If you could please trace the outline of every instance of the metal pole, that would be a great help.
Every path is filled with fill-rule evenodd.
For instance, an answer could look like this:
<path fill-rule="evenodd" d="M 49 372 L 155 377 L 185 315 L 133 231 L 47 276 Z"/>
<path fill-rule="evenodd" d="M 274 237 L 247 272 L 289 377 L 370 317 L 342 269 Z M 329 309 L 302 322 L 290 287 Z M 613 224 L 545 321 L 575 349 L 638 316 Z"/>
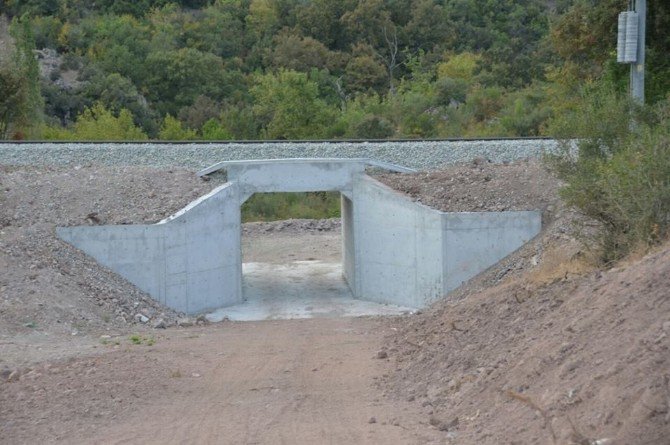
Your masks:
<path fill-rule="evenodd" d="M 631 95 L 634 100 L 641 104 L 645 103 L 645 94 L 644 90 L 645 84 L 645 47 L 646 25 L 646 0 L 635 0 L 635 11 L 639 16 L 639 26 L 637 59 L 636 63 L 631 64 L 630 87 Z"/>

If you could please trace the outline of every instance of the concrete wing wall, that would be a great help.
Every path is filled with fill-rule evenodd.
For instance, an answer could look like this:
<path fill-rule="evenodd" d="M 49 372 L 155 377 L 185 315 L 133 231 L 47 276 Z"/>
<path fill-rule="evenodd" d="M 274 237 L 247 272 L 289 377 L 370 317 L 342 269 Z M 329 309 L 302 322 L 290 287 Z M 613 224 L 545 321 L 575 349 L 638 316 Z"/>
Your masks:
<path fill-rule="evenodd" d="M 240 214 L 237 184 L 227 183 L 187 207 L 173 217 L 154 225 L 96 226 L 58 228 L 57 233 L 61 238 L 93 257 L 100 263 L 124 277 L 157 300 L 174 309 L 188 313 L 194 313 L 241 302 Z"/>
<path fill-rule="evenodd" d="M 444 232 L 443 243 L 443 250 L 445 254 L 444 264 L 444 291 L 445 295 L 463 283 L 496 263 L 519 248 L 539 233 L 541 229 L 541 214 L 537 211 L 518 211 L 510 212 L 443 213 Z"/>
<path fill-rule="evenodd" d="M 351 216 L 350 203 L 346 202 L 343 225 L 345 234 L 352 231 L 349 227 L 353 223 L 354 242 L 344 242 L 345 275 L 357 298 L 412 307 L 423 307 L 446 295 L 465 281 L 475 276 L 516 250 L 539 233 L 541 229 L 541 214 L 536 211 L 511 212 L 451 213 L 440 212 L 417 203 L 369 177 L 361 174 L 354 183 L 353 219 Z M 353 247 L 355 252 L 352 268 L 349 252 Z"/>
<path fill-rule="evenodd" d="M 365 175 L 359 175 L 354 183 L 353 198 L 354 213 L 355 265 L 354 294 L 357 298 L 412 307 L 422 307 L 443 295 L 442 221 L 440 212 L 416 204 L 401 194 Z"/>

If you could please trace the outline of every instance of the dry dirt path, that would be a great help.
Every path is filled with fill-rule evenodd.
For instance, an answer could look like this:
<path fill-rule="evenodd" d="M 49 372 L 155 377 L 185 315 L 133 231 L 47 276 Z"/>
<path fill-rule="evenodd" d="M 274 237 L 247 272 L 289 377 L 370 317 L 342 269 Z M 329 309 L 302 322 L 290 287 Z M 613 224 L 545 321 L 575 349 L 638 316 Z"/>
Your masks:
<path fill-rule="evenodd" d="M 119 346 L 99 355 L 40 365 L 16 382 L 0 383 L 0 443 L 85 443 L 118 444 L 150 443 L 275 444 L 407 444 L 444 443 L 445 434 L 427 425 L 428 416 L 415 404 L 391 401 L 374 385 L 377 378 L 390 371 L 390 362 L 375 357 L 388 331 L 384 319 L 362 318 L 330 319 L 229 323 L 167 331 L 153 346 L 133 345 L 125 337 Z"/>

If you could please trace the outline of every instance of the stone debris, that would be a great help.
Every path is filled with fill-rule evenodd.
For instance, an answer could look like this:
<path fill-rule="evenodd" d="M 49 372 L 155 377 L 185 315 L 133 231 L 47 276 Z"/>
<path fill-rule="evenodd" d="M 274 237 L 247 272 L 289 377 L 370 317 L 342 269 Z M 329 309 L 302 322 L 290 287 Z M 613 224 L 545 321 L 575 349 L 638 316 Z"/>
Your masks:
<path fill-rule="evenodd" d="M 134 317 L 137 322 L 143 323 L 147 323 L 149 320 L 149 318 L 144 315 L 140 313 L 138 313 Z"/>
<path fill-rule="evenodd" d="M 187 317 L 185 318 L 181 318 L 177 319 L 177 326 L 184 327 L 190 327 L 194 325 L 194 324 L 193 320 Z"/>

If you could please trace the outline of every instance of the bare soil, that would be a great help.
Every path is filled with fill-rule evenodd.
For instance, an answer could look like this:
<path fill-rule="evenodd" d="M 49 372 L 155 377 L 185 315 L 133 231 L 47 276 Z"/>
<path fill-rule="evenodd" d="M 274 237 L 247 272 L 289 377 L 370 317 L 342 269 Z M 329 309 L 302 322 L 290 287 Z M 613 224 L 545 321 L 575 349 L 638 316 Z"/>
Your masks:
<path fill-rule="evenodd" d="M 658 252 L 630 265 L 607 271 L 595 271 L 584 276 L 557 273 L 555 264 L 541 266 L 519 278 L 505 280 L 501 284 L 474 292 L 458 302 L 442 302 L 424 313 L 395 322 L 398 331 L 387 338 L 389 355 L 398 371 L 389 376 L 381 387 L 391 392 L 399 400 L 412 400 L 431 409 L 426 418 L 438 425 L 449 425 L 461 443 L 484 444 L 514 443 L 525 444 L 582 444 L 605 443 L 628 444 L 667 444 L 670 437 L 670 244 Z M 570 270 L 573 259 L 565 258 L 564 269 Z"/>
<path fill-rule="evenodd" d="M 43 363 L 24 374 L 18 382 L 0 383 L 0 443 L 24 444 L 45 443 L 90 444 L 151 443 L 310 444 L 325 443 L 348 444 L 353 443 L 396 444 L 439 443 L 444 434 L 429 426 L 417 407 L 410 403 L 388 400 L 372 384 L 374 378 L 390 371 L 388 362 L 376 358 L 376 348 L 386 331 L 380 320 L 361 318 L 338 318 L 273 322 L 227 322 L 211 326 L 167 331 L 155 337 L 155 345 L 132 344 L 128 337 L 114 338 L 106 347 L 106 352 L 97 356 Z"/>
<path fill-rule="evenodd" d="M 416 315 L 396 318 L 317 319 L 236 323 L 154 329 L 133 320 L 139 310 L 172 323 L 180 317 L 55 237 L 55 225 L 157 222 L 213 188 L 214 183 L 201 181 L 190 171 L 86 166 L 67 168 L 0 168 L 0 443 L 279 443 L 636 444 L 667 444 L 670 433 L 670 246 L 608 271 L 599 270 L 579 238 L 595 230 L 590 221 L 563 207 L 556 193 L 559 183 L 535 162 L 496 166 L 481 161 L 425 174 L 381 176 L 381 180 L 426 204 L 449 211 L 541 209 L 544 217 L 544 231 L 530 243 L 452 293 L 449 298 Z M 246 225 L 243 230 L 247 261 L 280 262 L 315 259 L 339 259 L 338 221 L 297 221 Z"/>

